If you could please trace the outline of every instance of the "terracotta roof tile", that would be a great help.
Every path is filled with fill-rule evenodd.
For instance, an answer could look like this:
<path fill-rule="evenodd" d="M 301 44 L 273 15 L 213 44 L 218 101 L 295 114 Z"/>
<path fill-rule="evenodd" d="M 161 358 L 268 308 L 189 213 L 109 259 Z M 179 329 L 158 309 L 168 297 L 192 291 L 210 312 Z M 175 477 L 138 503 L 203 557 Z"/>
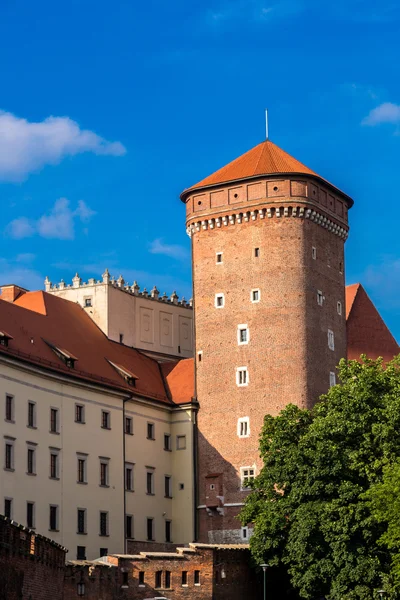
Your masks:
<path fill-rule="evenodd" d="M 18 356 L 24 359 L 73 376 L 110 385 L 116 388 L 150 397 L 170 404 L 157 361 L 134 349 L 109 340 L 79 305 L 50 294 L 40 291 L 23 294 L 14 304 L 0 299 L 0 329 L 7 326 L 7 331 L 11 337 L 8 347 L 0 346 L 0 352 Z M 69 369 L 46 342 L 49 342 L 58 348 L 62 348 L 78 359 L 75 368 Z M 110 363 L 109 361 L 126 368 L 128 372 L 136 373 L 138 377 L 135 387 L 129 385 Z"/>
<path fill-rule="evenodd" d="M 174 403 L 183 404 L 191 402 L 194 395 L 194 380 L 195 376 L 194 371 L 194 361 L 194 358 L 184 359 L 177 362 L 164 363 L 160 366 L 171 397 Z"/>
<path fill-rule="evenodd" d="M 356 284 L 346 287 L 346 307 L 347 329 L 347 347 L 348 359 L 359 359 L 361 354 L 365 354 L 370 358 L 375 359 L 382 356 L 385 362 L 387 362 L 400 352 L 400 348 L 364 289 L 361 284 Z"/>
<path fill-rule="evenodd" d="M 316 173 L 273 143 L 268 140 L 262 142 L 228 164 L 196 184 L 185 190 L 181 195 L 183 201 L 187 193 L 200 188 L 206 187 L 264 175 L 269 175 L 295 173 L 316 177 L 323 179 Z M 352 199 L 348 198 L 351 204 Z"/>

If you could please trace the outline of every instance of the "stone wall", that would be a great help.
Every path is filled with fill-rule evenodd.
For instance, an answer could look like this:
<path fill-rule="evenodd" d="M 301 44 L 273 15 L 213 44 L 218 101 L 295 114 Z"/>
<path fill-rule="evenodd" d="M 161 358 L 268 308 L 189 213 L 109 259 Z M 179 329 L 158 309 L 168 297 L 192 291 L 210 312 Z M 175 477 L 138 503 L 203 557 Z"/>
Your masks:
<path fill-rule="evenodd" d="M 18 600 L 22 599 L 37 600 L 62 600 L 63 593 L 64 569 L 66 550 L 61 546 L 42 536 L 38 535 L 33 531 L 18 525 L 0 515 L 0 600 Z"/>

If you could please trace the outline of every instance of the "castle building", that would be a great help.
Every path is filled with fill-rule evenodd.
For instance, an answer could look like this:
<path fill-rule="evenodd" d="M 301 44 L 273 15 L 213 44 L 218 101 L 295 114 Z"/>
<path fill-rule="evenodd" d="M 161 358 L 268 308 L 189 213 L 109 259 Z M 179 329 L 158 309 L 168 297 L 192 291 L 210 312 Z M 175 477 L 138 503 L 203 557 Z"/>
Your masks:
<path fill-rule="evenodd" d="M 80 305 L 43 291 L 31 292 L 11 285 L 3 287 L 0 302 L 0 458 L 2 465 L 0 472 L 0 512 L 68 548 L 68 559 L 94 559 L 104 554 L 133 550 L 136 543 L 146 548 L 159 544 L 186 543 L 193 541 L 194 440 L 197 405 L 177 382 L 181 378 L 190 381 L 194 378 L 191 361 L 158 361 L 135 349 L 108 339 Z"/>
<path fill-rule="evenodd" d="M 142 291 L 136 281 L 129 286 L 120 274 L 117 280 L 110 276 L 108 269 L 106 269 L 101 280 L 90 279 L 84 283 L 77 273 L 69 285 L 63 281 L 53 285 L 49 279 L 45 279 L 45 291 L 67 300 L 78 303 L 96 323 L 109 339 L 139 349 L 160 360 L 168 360 L 172 357 L 185 358 L 193 356 L 192 319 L 192 302 L 179 298 L 175 291 L 168 298 L 165 292 L 162 296 L 155 285 L 149 293 L 145 287 Z"/>
<path fill-rule="evenodd" d="M 218 543 L 246 540 L 251 532 L 246 528 L 241 529 L 236 518 L 247 494 L 246 482 L 257 474 L 261 466 L 258 450 L 259 433 L 266 413 L 277 415 L 289 402 L 308 409 L 336 382 L 336 367 L 340 359 L 346 356 L 346 337 L 344 245 L 348 232 L 348 209 L 354 204 L 350 197 L 269 141 L 265 141 L 181 194 L 186 206 L 187 229 L 192 241 L 195 320 L 195 394 L 200 406 L 198 425 L 198 511 L 200 540 Z"/>

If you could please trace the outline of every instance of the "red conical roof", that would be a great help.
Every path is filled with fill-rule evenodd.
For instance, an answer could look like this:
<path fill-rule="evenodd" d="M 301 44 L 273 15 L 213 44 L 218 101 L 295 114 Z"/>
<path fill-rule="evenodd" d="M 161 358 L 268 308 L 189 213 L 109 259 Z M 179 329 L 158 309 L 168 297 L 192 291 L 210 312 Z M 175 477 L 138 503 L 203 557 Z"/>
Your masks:
<path fill-rule="evenodd" d="M 298 174 L 307 175 L 321 179 L 323 178 L 269 140 L 266 140 L 256 146 L 212 174 L 186 190 L 180 195 L 183 200 L 187 193 L 200 188 L 256 177 L 257 176 L 294 173 Z"/>

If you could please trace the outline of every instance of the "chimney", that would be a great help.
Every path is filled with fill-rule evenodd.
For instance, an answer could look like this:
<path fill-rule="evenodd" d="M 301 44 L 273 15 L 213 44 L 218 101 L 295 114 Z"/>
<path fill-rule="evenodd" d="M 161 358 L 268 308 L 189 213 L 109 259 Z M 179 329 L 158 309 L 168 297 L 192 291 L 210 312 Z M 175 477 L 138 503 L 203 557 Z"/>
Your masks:
<path fill-rule="evenodd" d="M 20 296 L 29 291 L 17 285 L 11 284 L 9 285 L 4 285 L 0 287 L 0 297 L 1 299 L 9 302 L 13 302 Z"/>

